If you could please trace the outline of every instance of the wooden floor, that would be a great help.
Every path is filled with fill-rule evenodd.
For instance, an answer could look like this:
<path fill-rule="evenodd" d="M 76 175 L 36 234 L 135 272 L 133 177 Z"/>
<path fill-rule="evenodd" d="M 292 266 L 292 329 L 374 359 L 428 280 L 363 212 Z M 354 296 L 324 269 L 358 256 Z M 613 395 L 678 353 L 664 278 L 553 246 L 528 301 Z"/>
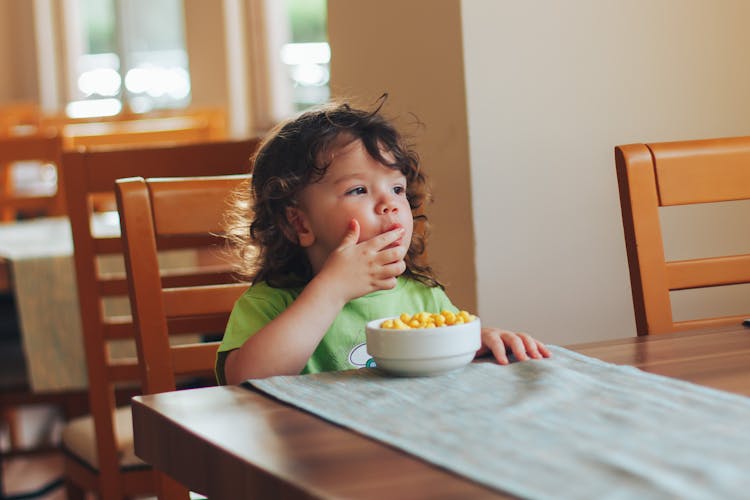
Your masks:
<path fill-rule="evenodd" d="M 63 476 L 63 461 L 61 452 L 52 450 L 44 453 L 7 456 L 3 455 L 2 460 L 2 494 L 6 497 L 11 497 L 28 493 L 42 488 Z M 41 442 L 49 441 L 53 445 L 59 442 L 59 434 L 62 422 L 54 408 L 43 406 L 23 407 L 19 413 L 20 418 L 22 447 L 32 447 Z M 32 498 L 42 500 L 66 500 L 65 490 L 62 486 L 54 489 L 43 495 Z M 4 422 L 0 435 L 0 446 L 5 453 L 9 447 L 7 428 Z"/>
<path fill-rule="evenodd" d="M 61 451 L 54 450 L 42 453 L 2 456 L 2 491 L 0 491 L 0 500 L 20 496 L 25 500 L 67 500 L 64 486 L 59 486 L 39 496 L 27 497 L 23 495 L 42 488 L 63 477 L 63 456 Z M 22 427 L 22 447 L 32 447 L 42 441 L 48 441 L 53 445 L 59 445 L 60 433 L 64 422 L 55 408 L 41 405 L 21 408 L 20 412 Z M 0 450 L 7 451 L 9 445 L 7 428 L 4 423 L 0 429 Z M 156 500 L 156 497 L 142 497 L 138 500 Z M 191 493 L 191 498 L 200 499 L 205 498 Z M 86 500 L 95 500 L 95 495 L 89 494 Z"/>
<path fill-rule="evenodd" d="M 59 451 L 40 455 L 15 457 L 3 460 L 3 486 L 5 495 L 11 497 L 15 495 L 21 495 L 41 488 L 58 478 L 62 477 L 63 467 L 62 457 Z M 33 498 L 41 500 L 66 500 L 65 487 L 60 486 L 45 494 Z"/>

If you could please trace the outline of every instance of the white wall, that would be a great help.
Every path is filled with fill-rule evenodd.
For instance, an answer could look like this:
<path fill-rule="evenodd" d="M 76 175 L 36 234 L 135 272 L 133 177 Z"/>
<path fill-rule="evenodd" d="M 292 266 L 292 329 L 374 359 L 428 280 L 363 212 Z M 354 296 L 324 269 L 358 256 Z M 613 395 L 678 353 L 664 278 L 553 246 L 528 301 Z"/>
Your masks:
<path fill-rule="evenodd" d="M 462 19 L 474 220 L 477 249 L 478 303 L 483 322 L 529 331 L 548 342 L 561 344 L 634 335 L 635 331 L 612 148 L 618 144 L 750 134 L 750 3 L 743 0 L 590 0 L 503 2 L 488 0 L 462 0 Z"/>

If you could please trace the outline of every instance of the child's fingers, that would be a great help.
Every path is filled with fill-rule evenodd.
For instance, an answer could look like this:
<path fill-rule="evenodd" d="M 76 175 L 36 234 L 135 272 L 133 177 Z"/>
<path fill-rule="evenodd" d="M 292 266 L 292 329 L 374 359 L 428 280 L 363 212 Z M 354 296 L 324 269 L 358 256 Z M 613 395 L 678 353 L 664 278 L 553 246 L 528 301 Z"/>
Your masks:
<path fill-rule="evenodd" d="M 379 264 L 388 264 L 402 260 L 403 260 L 406 255 L 407 249 L 400 246 L 399 247 L 389 248 L 379 251 L 376 257 L 375 261 Z"/>
<path fill-rule="evenodd" d="M 523 333 L 516 334 L 520 337 L 523 342 L 526 352 L 531 358 L 536 359 L 540 359 L 544 356 L 540 352 L 536 340 L 527 334 Z"/>
<path fill-rule="evenodd" d="M 506 351 L 506 346 L 503 340 L 500 335 L 490 335 L 488 336 L 484 336 L 483 341 L 484 344 L 492 353 L 497 362 L 502 365 L 507 365 L 509 362 Z"/>
<path fill-rule="evenodd" d="M 544 357 L 551 357 L 552 355 L 551 351 L 548 349 L 546 345 L 539 341 L 535 341 L 539 350 L 539 351 L 543 356 Z"/>
<path fill-rule="evenodd" d="M 359 239 L 360 229 L 359 223 L 356 219 L 352 218 L 349 224 L 347 231 L 342 239 L 339 248 L 356 245 Z"/>
<path fill-rule="evenodd" d="M 402 260 L 398 260 L 393 262 L 390 262 L 381 266 L 376 273 L 376 278 L 381 279 L 399 276 L 404 273 L 406 269 L 406 263 Z"/>
<path fill-rule="evenodd" d="M 399 227 L 385 232 L 378 235 L 365 242 L 362 242 L 362 244 L 370 246 L 376 251 L 380 251 L 393 244 L 399 241 L 399 240 L 403 235 L 405 231 L 404 229 Z"/>
<path fill-rule="evenodd" d="M 523 340 L 518 334 L 511 332 L 505 332 L 502 336 L 503 340 L 508 348 L 510 348 L 517 360 L 524 361 L 528 359 L 528 355 L 526 351 L 526 347 Z"/>
<path fill-rule="evenodd" d="M 489 349 L 485 343 L 482 343 L 482 344 L 475 354 L 475 358 L 477 358 L 481 357 L 485 355 L 489 352 Z"/>
<path fill-rule="evenodd" d="M 373 285 L 376 290 L 387 290 L 395 288 L 397 284 L 397 278 L 393 276 L 387 277 L 374 280 Z"/>
<path fill-rule="evenodd" d="M 508 359 L 507 354 L 512 352 L 517 360 L 522 361 L 530 359 L 539 359 L 550 357 L 551 353 L 546 346 L 529 335 L 525 333 L 517 333 L 509 331 L 492 328 L 482 328 L 482 344 L 491 350 L 494 356 L 500 364 L 508 364 Z"/>

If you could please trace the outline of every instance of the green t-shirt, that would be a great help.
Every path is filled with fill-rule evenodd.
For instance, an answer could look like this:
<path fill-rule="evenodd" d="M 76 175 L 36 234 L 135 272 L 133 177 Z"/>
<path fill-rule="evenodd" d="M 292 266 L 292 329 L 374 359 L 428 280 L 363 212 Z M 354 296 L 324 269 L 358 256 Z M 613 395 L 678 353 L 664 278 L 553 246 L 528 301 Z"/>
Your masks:
<path fill-rule="evenodd" d="M 348 369 L 368 366 L 371 362 L 365 343 L 365 328 L 368 321 L 379 318 L 399 315 L 404 312 L 411 314 L 424 311 L 434 313 L 444 310 L 457 311 L 441 287 L 429 287 L 417 281 L 402 276 L 398 278 L 395 289 L 377 291 L 348 302 L 339 313 L 303 369 L 302 374 Z M 302 291 L 302 287 L 286 289 L 273 288 L 263 282 L 252 286 L 237 300 L 232 312 L 217 356 L 216 371 L 219 383 L 225 383 L 224 362 L 228 352 L 241 346 L 244 342 L 288 307 Z"/>

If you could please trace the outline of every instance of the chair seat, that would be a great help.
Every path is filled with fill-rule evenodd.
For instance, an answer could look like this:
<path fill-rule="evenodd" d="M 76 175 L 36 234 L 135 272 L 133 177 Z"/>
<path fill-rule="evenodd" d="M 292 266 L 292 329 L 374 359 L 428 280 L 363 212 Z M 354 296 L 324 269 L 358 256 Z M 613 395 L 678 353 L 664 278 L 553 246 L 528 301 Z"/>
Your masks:
<path fill-rule="evenodd" d="M 92 415 L 86 415 L 72 420 L 64 428 L 62 434 L 62 442 L 65 449 L 95 469 L 98 469 L 98 463 L 96 445 L 96 437 Z M 116 436 L 116 443 L 120 465 L 123 469 L 148 465 L 135 455 L 133 437 L 132 417 L 130 405 L 115 409 L 114 420 Z"/>

